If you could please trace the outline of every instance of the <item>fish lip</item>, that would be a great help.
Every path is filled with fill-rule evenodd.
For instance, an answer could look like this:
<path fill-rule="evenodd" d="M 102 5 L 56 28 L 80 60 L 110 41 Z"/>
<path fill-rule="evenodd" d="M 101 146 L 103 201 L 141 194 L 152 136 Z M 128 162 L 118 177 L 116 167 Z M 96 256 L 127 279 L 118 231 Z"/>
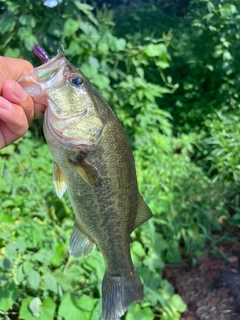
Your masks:
<path fill-rule="evenodd" d="M 43 104 L 47 106 L 46 90 L 54 85 L 56 87 L 61 86 L 65 78 L 62 76 L 65 70 L 68 66 L 68 62 L 63 53 L 59 52 L 56 56 L 40 66 L 31 70 L 30 72 L 24 75 L 18 79 L 18 82 L 24 89 L 27 92 L 32 96 L 34 96 L 34 101 L 37 103 Z M 46 80 L 47 75 L 48 79 Z M 59 81 L 60 78 L 62 81 Z"/>
<path fill-rule="evenodd" d="M 61 70 L 63 71 L 68 64 L 68 62 L 65 57 L 62 53 L 59 53 L 53 58 L 48 61 L 42 65 L 36 68 L 32 69 L 32 70 L 31 74 L 34 80 L 39 83 L 47 83 L 57 75 Z"/>
<path fill-rule="evenodd" d="M 36 68 L 32 69 L 31 75 L 35 83 L 40 85 L 42 89 L 46 90 L 50 87 L 54 87 L 57 88 L 62 86 L 64 82 L 71 80 L 72 76 L 77 72 L 79 72 L 79 69 L 68 61 L 62 52 L 59 52 L 56 56 L 42 65 Z"/>

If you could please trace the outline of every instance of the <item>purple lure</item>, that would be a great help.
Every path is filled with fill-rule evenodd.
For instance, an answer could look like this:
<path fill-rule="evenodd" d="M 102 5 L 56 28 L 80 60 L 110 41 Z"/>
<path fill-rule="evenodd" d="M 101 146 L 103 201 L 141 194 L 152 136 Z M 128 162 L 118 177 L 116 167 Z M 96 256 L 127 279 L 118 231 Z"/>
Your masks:
<path fill-rule="evenodd" d="M 45 63 L 51 59 L 47 52 L 40 46 L 39 45 L 35 45 L 34 48 L 34 54 L 44 63 Z"/>

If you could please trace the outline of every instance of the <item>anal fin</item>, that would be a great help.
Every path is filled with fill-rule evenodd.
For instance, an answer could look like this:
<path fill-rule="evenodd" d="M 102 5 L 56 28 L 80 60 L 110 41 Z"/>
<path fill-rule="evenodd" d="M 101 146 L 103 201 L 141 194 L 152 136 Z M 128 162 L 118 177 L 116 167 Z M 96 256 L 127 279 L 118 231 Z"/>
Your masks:
<path fill-rule="evenodd" d="M 134 229 L 138 227 L 140 225 L 148 220 L 153 216 L 151 211 L 147 204 L 146 203 L 143 199 L 141 195 L 139 193 L 139 200 L 137 216 L 135 221 L 134 228 Z"/>
<path fill-rule="evenodd" d="M 88 238 L 78 227 L 75 221 L 73 228 L 70 238 L 69 245 L 69 254 L 77 258 L 82 254 L 84 254 L 85 257 L 89 255 L 95 247 L 95 244 L 90 240 Z"/>

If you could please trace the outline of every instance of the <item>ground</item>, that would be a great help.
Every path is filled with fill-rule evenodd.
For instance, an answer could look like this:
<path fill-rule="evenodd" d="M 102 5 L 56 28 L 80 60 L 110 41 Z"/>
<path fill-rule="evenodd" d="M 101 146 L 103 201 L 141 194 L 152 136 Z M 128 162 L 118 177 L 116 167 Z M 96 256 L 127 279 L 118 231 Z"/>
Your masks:
<path fill-rule="evenodd" d="M 165 268 L 164 273 L 164 277 L 168 279 L 176 288 L 176 292 L 181 295 L 188 307 L 185 313 L 182 315 L 181 320 L 240 320 L 240 248 L 239 244 L 231 242 L 227 242 L 222 244 L 220 248 L 223 254 L 222 257 L 206 257 L 199 259 L 195 267 L 185 262 L 174 266 Z"/>

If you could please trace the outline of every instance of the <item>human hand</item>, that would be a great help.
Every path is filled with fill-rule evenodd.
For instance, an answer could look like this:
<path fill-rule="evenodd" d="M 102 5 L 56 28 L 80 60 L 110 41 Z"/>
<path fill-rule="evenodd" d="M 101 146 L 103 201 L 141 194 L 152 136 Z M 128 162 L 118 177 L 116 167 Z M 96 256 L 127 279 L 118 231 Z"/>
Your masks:
<path fill-rule="evenodd" d="M 28 61 L 20 59 L 10 58 L 0 56 L 0 149 L 5 147 L 21 137 L 25 134 L 34 118 L 42 115 L 45 109 L 45 105 L 36 104 L 33 100 L 16 81 L 18 79 L 29 71 L 34 67 Z"/>

